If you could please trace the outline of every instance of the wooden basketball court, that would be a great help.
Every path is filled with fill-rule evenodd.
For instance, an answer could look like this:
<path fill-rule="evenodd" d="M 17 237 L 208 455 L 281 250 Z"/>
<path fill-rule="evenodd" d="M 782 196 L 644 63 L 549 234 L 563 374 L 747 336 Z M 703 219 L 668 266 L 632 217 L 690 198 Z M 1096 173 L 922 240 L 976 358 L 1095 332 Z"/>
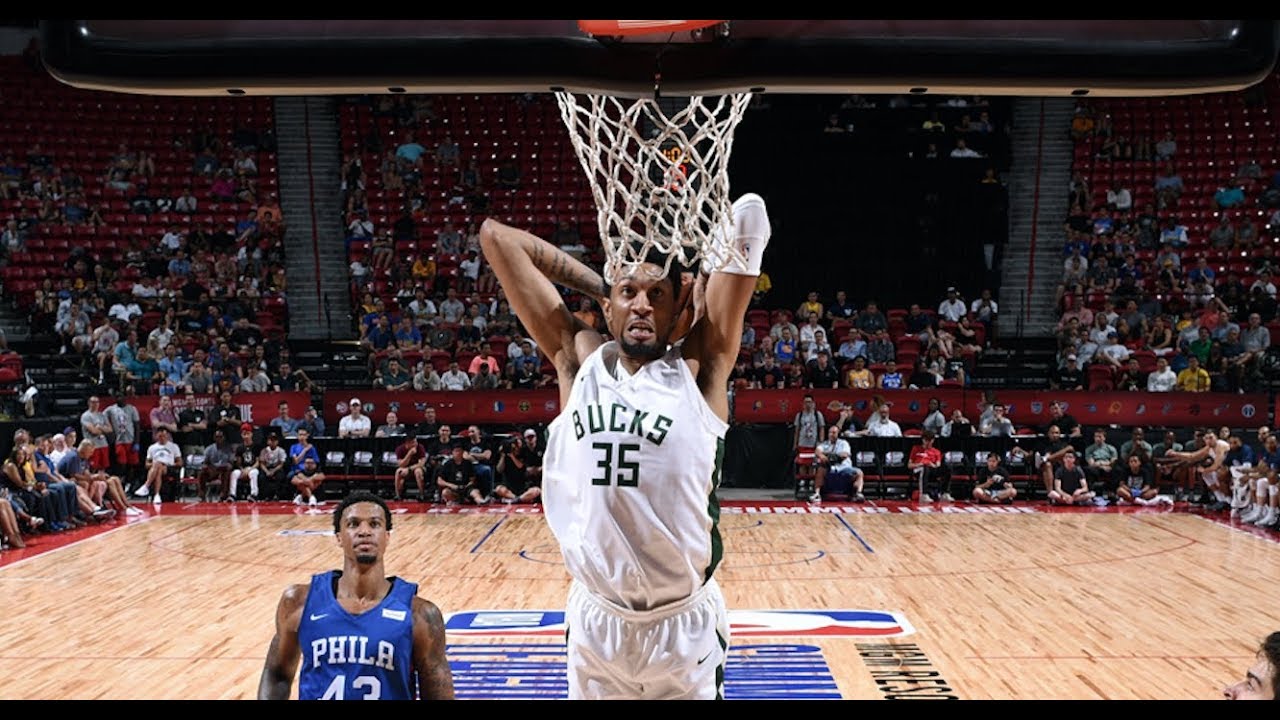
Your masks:
<path fill-rule="evenodd" d="M 938 698 L 1215 698 L 1224 684 L 1243 675 L 1262 636 L 1280 627 L 1280 607 L 1273 601 L 1280 572 L 1280 545 L 1273 534 L 1244 531 L 1191 513 L 1138 508 L 1049 513 L 1040 505 L 972 511 L 964 505 L 922 513 L 914 505 L 809 507 L 794 502 L 728 502 L 721 517 L 726 554 L 718 576 L 731 611 L 812 610 L 815 616 L 750 613 L 733 640 L 726 680 L 728 697 Z M 279 595 L 286 585 L 341 564 L 329 517 L 280 504 L 226 506 L 174 503 L 155 515 L 82 536 L 54 549 L 0 553 L 0 592 L 7 608 L 0 617 L 0 699 L 241 699 L 254 697 Z M 387 570 L 422 584 L 422 592 L 447 614 L 486 610 L 470 628 L 542 627 L 533 611 L 562 609 L 568 583 L 552 536 L 537 509 L 504 507 L 456 512 L 408 506 L 395 520 Z M 450 635 L 450 652 L 459 697 L 563 697 L 562 635 Z M 837 610 L 863 610 L 868 622 L 840 620 Z"/>

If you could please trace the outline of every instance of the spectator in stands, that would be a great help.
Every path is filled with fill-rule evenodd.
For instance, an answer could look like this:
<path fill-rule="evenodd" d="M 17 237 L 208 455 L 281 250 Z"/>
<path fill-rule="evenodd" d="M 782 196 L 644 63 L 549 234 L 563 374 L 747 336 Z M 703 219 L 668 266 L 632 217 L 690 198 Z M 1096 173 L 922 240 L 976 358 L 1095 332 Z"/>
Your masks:
<path fill-rule="evenodd" d="M 761 365 L 752 371 L 752 387 L 759 389 L 773 389 L 782 387 L 785 380 L 785 371 L 777 365 L 774 357 L 771 352 L 765 355 Z"/>
<path fill-rule="evenodd" d="M 123 486 L 119 478 L 97 469 L 90 462 L 96 451 L 91 441 L 85 439 L 75 446 L 68 445 L 69 451 L 58 463 L 57 471 L 59 475 L 73 481 L 91 495 L 93 502 L 105 504 L 108 497 L 112 506 L 117 512 L 130 516 L 137 516 L 143 513 L 128 503 Z M 69 443 L 74 441 L 73 430 L 69 433 L 64 431 Z"/>
<path fill-rule="evenodd" d="M 398 359 L 390 358 L 386 371 L 381 373 L 379 383 L 382 389 L 390 391 L 399 391 L 409 389 L 412 383 L 412 378 L 409 374 L 403 367 Z"/>
<path fill-rule="evenodd" d="M 887 331 L 888 323 L 883 313 L 879 310 L 876 301 L 869 301 L 854 321 L 854 325 L 863 335 L 864 339 L 870 341 L 877 331 L 882 329 Z"/>
<path fill-rule="evenodd" d="M 215 429 L 213 442 L 203 450 L 204 461 L 197 478 L 198 493 L 201 500 L 211 501 L 210 487 L 214 485 L 219 486 L 219 500 L 225 500 L 229 495 L 229 483 L 232 467 L 235 460 L 235 445 L 227 441 L 224 430 Z"/>
<path fill-rule="evenodd" d="M 942 502 L 953 502 L 954 498 L 949 493 L 951 480 L 949 468 L 944 464 L 942 454 L 934 445 L 935 433 L 926 429 L 922 434 L 920 444 L 912 447 L 908 455 L 908 469 L 916 480 L 920 492 L 919 503 L 933 503 L 935 498 Z"/>
<path fill-rule="evenodd" d="M 967 310 L 966 304 L 959 296 L 957 289 L 954 287 L 947 287 L 947 298 L 941 302 L 938 309 L 938 315 L 948 321 L 953 322 L 957 321 L 966 314 Z"/>
<path fill-rule="evenodd" d="M 961 137 L 956 139 L 955 148 L 951 150 L 950 157 L 954 159 L 968 159 L 985 157 L 982 154 L 967 146 L 965 138 Z"/>
<path fill-rule="evenodd" d="M 300 421 L 291 417 L 289 405 L 287 401 L 280 401 L 278 404 L 278 415 L 269 422 L 269 427 L 276 428 L 281 436 L 288 438 L 296 437 L 296 432 L 300 424 Z"/>
<path fill-rule="evenodd" d="M 477 505 L 486 505 L 489 501 L 490 486 L 484 484 L 476 470 L 476 465 L 467 455 L 462 442 L 452 444 L 450 457 L 439 465 L 436 474 L 437 485 L 440 489 L 442 498 L 450 505 L 456 505 L 465 498 Z"/>
<path fill-rule="evenodd" d="M 470 375 L 460 370 L 457 360 L 449 362 L 448 371 L 441 376 L 441 384 L 443 389 L 449 391 L 458 391 L 470 389 L 471 385 Z"/>
<path fill-rule="evenodd" d="M 1208 372 L 1202 367 L 1199 359 L 1196 355 L 1192 355 L 1187 358 L 1188 363 L 1186 368 L 1177 374 L 1176 390 L 1190 392 L 1209 392 L 1211 382 Z"/>
<path fill-rule="evenodd" d="M 1060 390 L 1084 390 L 1084 374 L 1078 364 L 1077 355 L 1071 354 L 1066 357 L 1066 361 L 1063 366 L 1056 368 L 1050 379 L 1050 388 Z"/>
<path fill-rule="evenodd" d="M 465 316 L 467 311 L 466 307 L 458 297 L 457 289 L 451 287 L 446 290 L 446 299 L 438 305 L 443 321 L 447 323 L 458 323 Z"/>
<path fill-rule="evenodd" d="M 824 313 L 824 305 L 818 300 L 819 295 L 817 291 L 810 291 L 807 295 L 806 300 L 800 304 L 795 314 L 796 317 L 807 319 L 812 315 L 816 315 L 820 321 Z"/>
<path fill-rule="evenodd" d="M 429 502 L 433 496 L 426 491 L 426 476 L 429 471 L 429 455 L 426 447 L 413 435 L 407 435 L 403 441 L 396 447 L 397 466 L 394 474 L 394 500 L 403 501 L 404 487 L 408 477 L 413 477 L 418 490 L 418 501 L 422 503 Z"/>
<path fill-rule="evenodd" d="M 1053 472 L 1053 487 L 1049 490 L 1048 497 L 1050 504 L 1077 505 L 1086 505 L 1092 503 L 1096 495 L 1090 488 L 1085 475 L 1076 464 L 1077 460 L 1075 452 L 1068 447 L 1064 452 L 1061 458 L 1061 464 Z"/>
<path fill-rule="evenodd" d="M 983 465 L 977 468 L 972 496 L 974 501 L 980 503 L 994 503 L 1011 504 L 1018 493 L 1011 482 L 1011 473 L 1002 463 L 998 452 L 989 452 Z"/>
<path fill-rule="evenodd" d="M 880 401 L 866 423 L 865 434 L 876 437 L 903 437 L 900 425 L 890 418 L 890 403 Z"/>
<path fill-rule="evenodd" d="M 826 319 L 830 322 L 837 320 L 844 320 L 851 321 L 857 316 L 857 309 L 852 303 L 848 301 L 846 292 L 843 289 L 836 292 L 834 303 L 826 308 Z"/>
<path fill-rule="evenodd" d="M 433 366 L 428 361 L 419 361 L 418 366 L 412 380 L 412 386 L 415 391 L 439 391 L 442 387 L 441 377 L 437 373 Z"/>
<path fill-rule="evenodd" d="M 806 387 L 813 388 L 833 389 L 839 387 L 839 371 L 831 364 L 829 350 L 819 350 L 816 359 L 813 364 L 807 367 L 808 377 Z"/>
<path fill-rule="evenodd" d="M 832 349 L 827 340 L 826 332 L 820 328 L 815 331 L 814 341 L 809 343 L 804 344 L 804 353 L 803 362 L 807 365 L 811 365 L 816 362 L 817 358 L 820 353 L 825 353 L 829 359 L 832 354 Z"/>
<path fill-rule="evenodd" d="M 231 391 L 222 391 L 219 395 L 220 404 L 214 407 L 209 415 L 213 428 L 222 430 L 224 437 L 231 437 L 238 434 L 238 430 L 243 421 L 239 407 L 233 403 L 233 397 Z"/>
<path fill-rule="evenodd" d="M 426 148 L 417 143 L 413 132 L 406 132 L 402 143 L 397 146 L 395 153 L 396 157 L 403 160 L 416 167 L 421 167 L 421 156 L 426 152 Z"/>
<path fill-rule="evenodd" d="M 839 494 L 848 494 L 853 502 L 864 502 L 863 489 L 865 478 L 861 469 L 854 466 L 851 460 L 852 451 L 847 441 L 840 437 L 841 427 L 834 424 L 827 429 L 824 441 L 815 446 L 815 466 L 814 491 L 809 498 L 809 502 L 822 502 L 824 489 Z"/>
<path fill-rule="evenodd" d="M 295 432 L 299 434 L 305 430 L 309 437 L 325 437 L 325 433 L 326 427 L 323 418 L 319 416 L 318 412 L 314 406 L 308 406 L 303 416 L 299 421 Z"/>
<path fill-rule="evenodd" d="M 844 387 L 851 389 L 870 389 L 874 384 L 875 379 L 873 375 L 867 367 L 867 357 L 859 355 L 853 360 L 852 367 L 845 372 L 844 379 Z"/>
<path fill-rule="evenodd" d="M 353 396 L 348 403 L 348 414 L 340 420 L 338 437 L 343 438 L 364 438 L 371 436 L 371 422 L 369 417 L 363 414 L 361 401 Z"/>
<path fill-rule="evenodd" d="M 398 415 L 395 411 L 389 411 L 386 415 L 384 424 L 379 426 L 373 435 L 378 438 L 403 436 L 407 434 L 407 429 L 405 425 L 399 422 Z"/>
<path fill-rule="evenodd" d="M 1171 130 L 1165 133 L 1164 138 L 1157 142 L 1154 147 L 1155 151 L 1155 160 L 1161 162 L 1165 162 L 1173 159 L 1177 153 L 1177 145 L 1174 134 Z"/>
<path fill-rule="evenodd" d="M 893 390 L 903 389 L 904 383 L 904 379 L 902 373 L 897 370 L 896 364 L 892 359 L 885 362 L 885 371 L 878 376 L 877 381 L 877 388 Z"/>
<path fill-rule="evenodd" d="M 800 328 L 798 335 L 793 334 L 792 338 L 798 338 L 798 347 L 804 348 L 812 344 L 816 339 L 816 332 L 823 330 L 819 322 L 820 314 L 811 311 L 798 315 L 806 321 Z M 810 295 L 816 297 L 816 292 Z"/>
<path fill-rule="evenodd" d="M 1134 454 L 1126 457 L 1122 470 L 1119 476 L 1116 494 L 1118 504 L 1128 504 L 1151 505 L 1159 504 L 1163 500 L 1172 505 L 1172 499 L 1167 496 L 1159 496 L 1155 483 L 1153 466 L 1142 455 Z"/>
<path fill-rule="evenodd" d="M 990 288 L 983 288 L 980 298 L 974 300 L 969 307 L 974 319 L 985 327 L 989 338 L 991 334 L 998 314 L 998 303 L 992 297 Z"/>
<path fill-rule="evenodd" d="M 843 361 L 852 361 L 861 356 L 865 356 L 867 351 L 867 345 L 859 333 L 851 330 L 846 336 L 838 351 L 838 357 Z"/>
<path fill-rule="evenodd" d="M 875 330 L 875 332 L 868 344 L 867 354 L 871 364 L 884 363 L 896 358 L 896 349 L 888 335 L 887 330 L 883 329 Z"/>
<path fill-rule="evenodd" d="M 797 347 L 796 342 L 790 328 L 783 327 L 781 336 L 774 345 L 773 351 L 776 358 L 780 363 L 787 364 L 796 359 Z"/>
<path fill-rule="evenodd" d="M 501 385 L 501 379 L 500 375 L 491 371 L 491 365 L 487 364 L 480 364 L 478 371 L 471 379 L 471 389 L 478 390 L 493 390 L 498 389 Z"/>
<path fill-rule="evenodd" d="M 908 388 L 913 389 L 925 389 L 937 387 L 941 380 L 940 376 L 931 371 L 927 366 L 924 358 L 917 358 L 914 364 L 913 370 L 907 381 Z"/>
<path fill-rule="evenodd" d="M 1172 163 L 1168 161 L 1157 175 L 1154 185 L 1158 209 L 1165 210 L 1177 205 L 1184 188 L 1182 177 L 1177 172 Z"/>
<path fill-rule="evenodd" d="M 802 408 L 795 416 L 793 420 L 793 438 L 792 449 L 793 453 L 798 453 L 801 448 L 814 448 L 825 434 L 825 419 L 822 414 L 817 408 L 813 395 L 807 393 L 802 400 Z"/>
<path fill-rule="evenodd" d="M 61 353 L 66 354 L 69 345 L 76 354 L 82 354 L 88 351 L 92 346 L 91 323 L 89 314 L 84 311 L 80 302 L 73 301 L 69 303 L 66 315 L 59 318 L 54 329 L 61 337 L 62 342 Z"/>
<path fill-rule="evenodd" d="M 981 421 L 978 428 L 978 434 L 985 437 L 1011 437 L 1014 433 L 1014 427 L 1011 420 L 1005 416 L 1006 408 L 1003 403 L 994 403 L 992 407 L 992 414 L 987 418 Z"/>
<path fill-rule="evenodd" d="M 1102 428 L 1096 428 L 1093 434 L 1094 442 L 1085 448 L 1083 455 L 1084 463 L 1083 469 L 1091 487 L 1098 491 L 1109 490 L 1114 472 L 1118 470 L 1119 456 L 1117 449 L 1106 441 L 1106 431 Z"/>

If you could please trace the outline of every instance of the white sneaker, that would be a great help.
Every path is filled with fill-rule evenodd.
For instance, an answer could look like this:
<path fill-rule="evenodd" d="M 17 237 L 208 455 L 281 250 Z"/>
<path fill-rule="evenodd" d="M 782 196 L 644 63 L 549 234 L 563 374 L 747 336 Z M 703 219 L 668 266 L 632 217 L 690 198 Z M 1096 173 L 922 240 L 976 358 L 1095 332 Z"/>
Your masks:
<path fill-rule="evenodd" d="M 927 494 L 921 493 L 917 502 L 922 504 L 926 503 L 931 503 L 935 502 L 933 498 Z"/>
<path fill-rule="evenodd" d="M 301 494 L 297 494 L 293 500 L 293 504 L 298 505 L 303 505 L 304 503 Z"/>
<path fill-rule="evenodd" d="M 1254 523 L 1258 527 L 1269 527 L 1277 522 L 1278 516 L 1277 509 L 1269 506 L 1263 517 Z"/>
<path fill-rule="evenodd" d="M 161 495 L 158 493 L 154 493 L 152 500 L 153 505 L 161 505 L 162 501 Z"/>
<path fill-rule="evenodd" d="M 312 495 L 307 502 L 310 507 L 317 507 L 318 503 L 316 496 Z"/>
<path fill-rule="evenodd" d="M 126 516 L 141 516 L 145 514 L 139 509 L 131 505 L 126 508 L 125 513 Z"/>
<path fill-rule="evenodd" d="M 1132 501 L 1135 504 L 1143 506 L 1149 506 L 1152 502 L 1140 496 L 1135 496 Z M 1123 500 L 1119 500 L 1117 504 L 1125 503 Z"/>
<path fill-rule="evenodd" d="M 149 486 L 144 484 L 138 488 L 134 491 L 134 495 L 138 497 L 144 497 L 149 496 L 150 492 Z"/>
<path fill-rule="evenodd" d="M 1170 495 L 1166 494 L 1159 494 L 1154 499 L 1157 504 L 1161 504 L 1170 506 L 1174 506 L 1174 499 Z"/>
<path fill-rule="evenodd" d="M 1239 518 L 1240 522 L 1245 523 L 1252 523 L 1259 519 L 1264 515 L 1266 508 L 1265 506 L 1255 504 L 1243 512 Z"/>
<path fill-rule="evenodd" d="M 954 502 L 954 498 L 948 493 L 943 493 L 939 498 L 941 502 L 948 503 Z"/>
<path fill-rule="evenodd" d="M 1246 507 L 1250 504 L 1249 493 L 1249 489 L 1247 485 L 1239 485 L 1233 487 L 1231 505 L 1232 509 L 1242 509 Z"/>
<path fill-rule="evenodd" d="M 815 492 L 809 496 L 808 500 L 809 502 L 818 503 L 822 502 L 822 497 L 819 492 Z"/>

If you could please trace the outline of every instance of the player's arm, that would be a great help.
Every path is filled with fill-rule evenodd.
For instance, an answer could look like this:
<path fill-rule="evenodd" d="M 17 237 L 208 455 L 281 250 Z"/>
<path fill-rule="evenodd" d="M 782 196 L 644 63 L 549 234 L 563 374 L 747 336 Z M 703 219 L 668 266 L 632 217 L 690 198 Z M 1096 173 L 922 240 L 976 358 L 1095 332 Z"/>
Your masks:
<path fill-rule="evenodd" d="M 415 597 L 413 614 L 413 659 L 419 682 L 419 697 L 424 700 L 454 700 L 454 688 L 451 670 L 446 655 L 446 636 L 441 612 L 436 605 L 421 598 Z"/>
<path fill-rule="evenodd" d="M 554 284 L 559 284 L 593 298 L 599 303 L 609 294 L 604 279 L 597 273 L 550 243 L 522 230 L 510 227 L 491 218 L 483 223 L 480 232 L 481 248 L 517 316 L 526 327 L 537 345 L 552 361 L 562 376 L 575 374 L 580 361 L 603 342 L 601 335 L 571 313 Z"/>
<path fill-rule="evenodd" d="M 270 643 L 259 685 L 258 696 L 259 700 L 288 700 L 292 689 L 293 679 L 297 671 L 301 657 L 298 636 L 298 630 L 309 589 L 308 585 L 296 584 L 287 588 L 282 595 L 276 611 L 276 631 Z"/>
<path fill-rule="evenodd" d="M 699 277 L 694 289 L 695 317 L 694 324 L 684 344 L 685 357 L 699 361 L 698 381 L 714 411 L 723 419 L 728 419 L 728 402 L 726 393 L 706 393 L 709 388 L 724 389 L 738 353 L 746 310 L 755 288 L 763 253 L 771 235 L 771 228 L 764 200 L 758 195 L 748 192 L 733 203 L 733 237 L 719 240 L 734 247 L 746 259 L 726 258 L 704 262 L 704 271 L 709 270 L 709 276 Z"/>

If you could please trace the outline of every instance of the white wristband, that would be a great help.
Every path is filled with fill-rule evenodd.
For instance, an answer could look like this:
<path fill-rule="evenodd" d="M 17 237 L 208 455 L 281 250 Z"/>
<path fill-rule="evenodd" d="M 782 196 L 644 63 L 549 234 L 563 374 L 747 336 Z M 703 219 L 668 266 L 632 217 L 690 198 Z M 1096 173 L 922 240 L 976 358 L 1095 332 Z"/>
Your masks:
<path fill-rule="evenodd" d="M 771 226 L 763 199 L 758 194 L 746 193 L 733 203 L 733 237 L 725 238 L 720 232 L 713 235 L 711 252 L 704 258 L 703 271 L 708 273 L 717 272 L 753 276 L 757 276 L 761 273 L 762 257 L 771 236 Z"/>

